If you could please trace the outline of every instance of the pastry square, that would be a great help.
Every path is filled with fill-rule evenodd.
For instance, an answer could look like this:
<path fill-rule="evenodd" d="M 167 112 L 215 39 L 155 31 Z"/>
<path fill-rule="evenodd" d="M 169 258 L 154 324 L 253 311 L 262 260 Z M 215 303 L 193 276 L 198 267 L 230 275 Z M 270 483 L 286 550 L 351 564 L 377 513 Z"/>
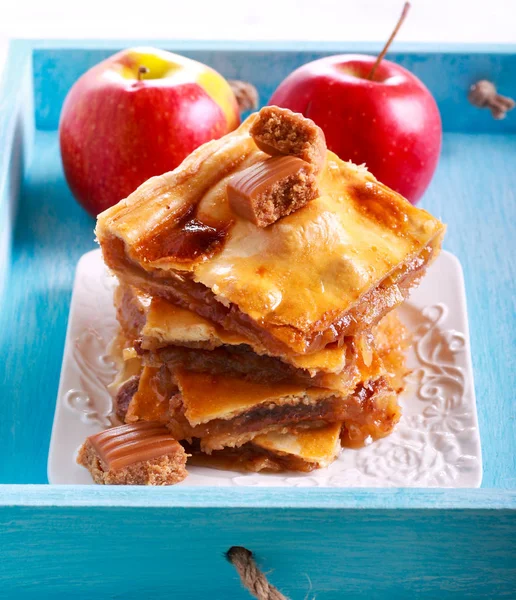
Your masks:
<path fill-rule="evenodd" d="M 445 228 L 441 222 L 377 181 L 365 168 L 341 160 L 328 150 L 322 171 L 317 176 L 319 196 L 302 208 L 266 227 L 260 227 L 234 212 L 227 200 L 227 185 L 233 176 L 253 165 L 268 160 L 269 156 L 259 149 L 249 132 L 258 117 L 252 114 L 237 130 L 194 151 L 175 171 L 150 179 L 128 197 L 99 216 L 96 231 L 106 264 L 124 282 L 166 299 L 262 346 L 276 356 L 314 352 L 372 327 L 384 315 L 402 302 L 438 254 Z"/>

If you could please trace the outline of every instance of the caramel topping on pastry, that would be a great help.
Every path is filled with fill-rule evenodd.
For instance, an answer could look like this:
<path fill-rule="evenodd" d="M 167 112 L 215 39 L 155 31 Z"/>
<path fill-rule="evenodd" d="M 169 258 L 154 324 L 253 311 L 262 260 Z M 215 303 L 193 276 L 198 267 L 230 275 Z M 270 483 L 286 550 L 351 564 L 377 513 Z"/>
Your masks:
<path fill-rule="evenodd" d="M 234 212 L 245 219 L 260 227 L 265 227 L 300 208 L 318 196 L 318 193 L 312 166 L 301 159 L 291 156 L 278 156 L 256 164 L 240 172 L 230 179 L 227 186 L 227 195 L 229 204 Z"/>
<path fill-rule="evenodd" d="M 181 391 L 186 418 L 193 425 L 209 421 L 217 418 L 230 419 L 236 415 L 262 405 L 269 409 L 273 405 L 285 402 L 293 403 L 307 401 L 309 391 L 317 400 L 319 396 L 330 396 L 334 393 L 328 390 L 317 389 L 306 391 L 306 387 L 297 383 L 286 382 L 270 384 L 246 381 L 237 376 L 223 375 L 212 375 L 205 373 L 196 373 L 177 368 L 175 375 L 178 386 Z"/>

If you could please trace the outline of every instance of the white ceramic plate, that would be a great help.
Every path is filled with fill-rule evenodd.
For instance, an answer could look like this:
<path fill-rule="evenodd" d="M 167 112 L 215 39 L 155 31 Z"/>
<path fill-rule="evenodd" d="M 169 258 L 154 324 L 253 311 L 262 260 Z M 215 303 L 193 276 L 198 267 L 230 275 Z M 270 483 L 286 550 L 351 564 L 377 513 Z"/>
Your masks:
<path fill-rule="evenodd" d="M 245 474 L 191 466 L 189 477 L 179 485 L 256 486 L 394 487 L 479 487 L 482 476 L 481 450 L 476 409 L 463 275 L 459 261 L 451 253 L 443 252 L 428 272 L 424 280 L 400 310 L 401 317 L 415 335 L 413 348 L 409 355 L 409 365 L 413 370 L 401 400 L 404 415 L 393 434 L 358 450 L 343 449 L 340 458 L 329 467 L 306 474 Z M 114 281 L 103 264 L 99 249 L 83 255 L 78 264 L 74 287 L 48 462 L 48 482 L 55 484 L 93 484 L 89 472 L 75 462 L 76 453 L 85 438 L 113 424 L 111 397 L 106 387 L 114 377 L 114 366 L 105 352 L 116 328 L 112 296 Z"/>

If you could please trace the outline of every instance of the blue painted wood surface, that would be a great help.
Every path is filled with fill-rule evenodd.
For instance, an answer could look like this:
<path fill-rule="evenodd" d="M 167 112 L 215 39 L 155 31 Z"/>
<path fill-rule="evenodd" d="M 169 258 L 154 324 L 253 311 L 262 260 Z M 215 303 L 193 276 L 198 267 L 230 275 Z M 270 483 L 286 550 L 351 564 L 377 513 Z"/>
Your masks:
<path fill-rule="evenodd" d="M 316 510 L 312 509 L 272 510 L 261 508 L 128 508 L 18 507 L 0 510 L 0 529 L 2 536 L 0 570 L 5 596 L 0 590 L 0 598 L 76 599 L 115 598 L 127 600 L 162 599 L 200 600 L 206 598 L 244 600 L 251 597 L 242 590 L 234 569 L 224 560 L 224 554 L 231 545 L 242 545 L 253 550 L 260 565 L 272 582 L 293 600 L 312 598 L 319 600 L 359 599 L 381 600 L 509 598 L 513 598 L 516 581 L 514 515 L 508 511 L 474 510 L 470 511 L 337 509 Z"/>
<path fill-rule="evenodd" d="M 402 65 L 417 75 L 430 89 L 438 103 L 445 131 L 482 132 L 516 132 L 516 119 L 509 119 L 502 125 L 492 119 L 488 111 L 480 111 L 467 102 L 467 89 L 479 79 L 487 78 L 495 81 L 501 93 L 516 96 L 516 52 L 514 47 L 498 47 L 482 53 L 476 52 L 474 47 L 468 45 L 450 51 L 437 47 L 433 48 L 428 45 L 417 47 L 399 45 L 400 50 L 389 54 L 388 58 Z M 345 45 L 341 43 L 313 44 L 302 42 L 275 45 L 259 43 L 211 42 L 160 42 L 153 41 L 152 45 L 175 51 L 210 65 L 228 78 L 250 81 L 259 89 L 261 101 L 265 103 L 282 80 L 292 71 L 305 63 L 331 54 L 348 52 L 377 53 L 381 48 L 364 44 Z M 38 128 L 52 130 L 57 128 L 61 106 L 68 91 L 78 77 L 88 69 L 122 48 L 133 45 L 142 45 L 142 41 L 128 41 L 100 43 L 96 41 L 89 44 L 73 42 L 51 43 L 39 43 L 34 51 L 34 83 L 36 103 L 36 122 Z M 62 48 L 63 44 L 68 48 L 65 53 Z"/>
<path fill-rule="evenodd" d="M 274 568 L 273 581 L 295 598 L 304 598 L 309 590 L 305 572 L 312 581 L 316 598 L 427 598 L 511 596 L 514 585 L 515 496 L 509 490 L 516 488 L 516 437 L 515 433 L 516 247 L 516 115 L 510 115 L 505 122 L 492 122 L 487 112 L 473 111 L 464 102 L 465 87 L 480 76 L 503 81 L 505 93 L 516 95 L 516 63 L 514 53 L 497 48 L 492 53 L 466 50 L 434 52 L 415 48 L 402 51 L 395 57 L 420 74 L 438 98 L 447 130 L 439 169 L 422 205 L 449 224 L 445 246 L 459 257 L 465 273 L 484 467 L 484 490 L 323 490 L 111 489 L 0 485 L 0 599 L 7 589 L 22 597 L 65 598 L 71 586 L 77 598 L 170 596 L 237 598 L 238 582 L 221 554 L 231 544 L 244 544 L 257 551 L 265 569 Z M 38 41 L 30 73 L 31 43 L 15 43 L 0 92 L 0 273 L 7 281 L 0 303 L 0 388 L 3 394 L 0 427 L 0 484 L 46 483 L 46 461 L 75 264 L 82 254 L 94 247 L 93 222 L 73 200 L 63 178 L 55 129 L 60 103 L 76 75 L 123 43 L 85 43 L 86 52 Z M 230 49 L 190 43 L 183 46 L 228 74 L 258 81 L 264 101 L 287 69 L 323 53 L 348 50 L 343 46 L 306 47 L 306 51 L 284 46 L 264 59 L 267 47 L 254 47 L 253 68 L 246 67 L 244 47 L 235 56 Z M 160 45 L 181 51 L 180 43 Z M 34 85 L 35 108 L 31 103 Z"/>

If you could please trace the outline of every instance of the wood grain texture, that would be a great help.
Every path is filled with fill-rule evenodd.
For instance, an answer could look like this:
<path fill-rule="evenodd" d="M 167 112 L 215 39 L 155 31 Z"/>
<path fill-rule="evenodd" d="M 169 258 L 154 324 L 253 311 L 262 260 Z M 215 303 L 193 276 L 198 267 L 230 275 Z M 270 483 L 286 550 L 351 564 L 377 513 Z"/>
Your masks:
<path fill-rule="evenodd" d="M 29 49 L 21 48 L 19 52 L 14 53 L 1 74 L 0 83 L 0 299 L 2 295 L 4 286 L 10 266 L 12 239 L 12 226 L 15 216 L 20 187 L 28 166 L 34 129 L 33 83 Z"/>
<path fill-rule="evenodd" d="M 57 508 L 68 507 L 119 507 L 150 508 L 223 508 L 314 509 L 341 510 L 345 509 L 368 510 L 436 510 L 469 509 L 491 511 L 494 516 L 499 510 L 516 510 L 516 490 L 475 489 L 473 495 L 469 489 L 413 489 L 408 493 L 403 490 L 382 488 L 373 490 L 354 488 L 307 488 L 293 490 L 289 488 L 235 487 L 230 489 L 218 487 L 198 487 L 193 494 L 191 489 L 179 486 L 159 488 L 131 486 L 113 487 L 106 486 L 28 485 L 1 485 L 0 507 L 17 506 L 31 507 L 44 506 Z"/>
<path fill-rule="evenodd" d="M 143 598 L 196 600 L 202 598 L 250 598 L 241 588 L 235 572 L 223 555 L 232 544 L 250 548 L 272 583 L 293 600 L 310 597 L 326 600 L 346 598 L 390 599 L 514 598 L 516 542 L 514 514 L 501 510 L 494 515 L 487 511 L 422 511 L 320 510 L 302 509 L 271 512 L 267 509 L 207 508 L 169 509 L 16 507 L 0 510 L 0 532 L 2 539 L 2 559 L 0 563 L 1 597 L 32 598 L 69 598 L 72 588 L 75 599 L 108 598 L 139 599 Z"/>
<path fill-rule="evenodd" d="M 94 247 L 93 220 L 74 201 L 63 178 L 56 134 L 41 134 L 37 132 L 31 171 L 24 183 L 19 200 L 18 215 L 13 237 L 11 271 L 2 303 L 0 351 L 3 360 L 0 369 L 0 387 L 9 400 L 2 405 L 2 426 L 7 432 L 1 436 L 0 450 L 14 459 L 0 462 L 0 480 L 13 483 L 30 482 L 35 483 L 46 482 L 46 464 L 54 404 L 58 385 L 71 290 L 76 262 L 81 255 Z"/>

